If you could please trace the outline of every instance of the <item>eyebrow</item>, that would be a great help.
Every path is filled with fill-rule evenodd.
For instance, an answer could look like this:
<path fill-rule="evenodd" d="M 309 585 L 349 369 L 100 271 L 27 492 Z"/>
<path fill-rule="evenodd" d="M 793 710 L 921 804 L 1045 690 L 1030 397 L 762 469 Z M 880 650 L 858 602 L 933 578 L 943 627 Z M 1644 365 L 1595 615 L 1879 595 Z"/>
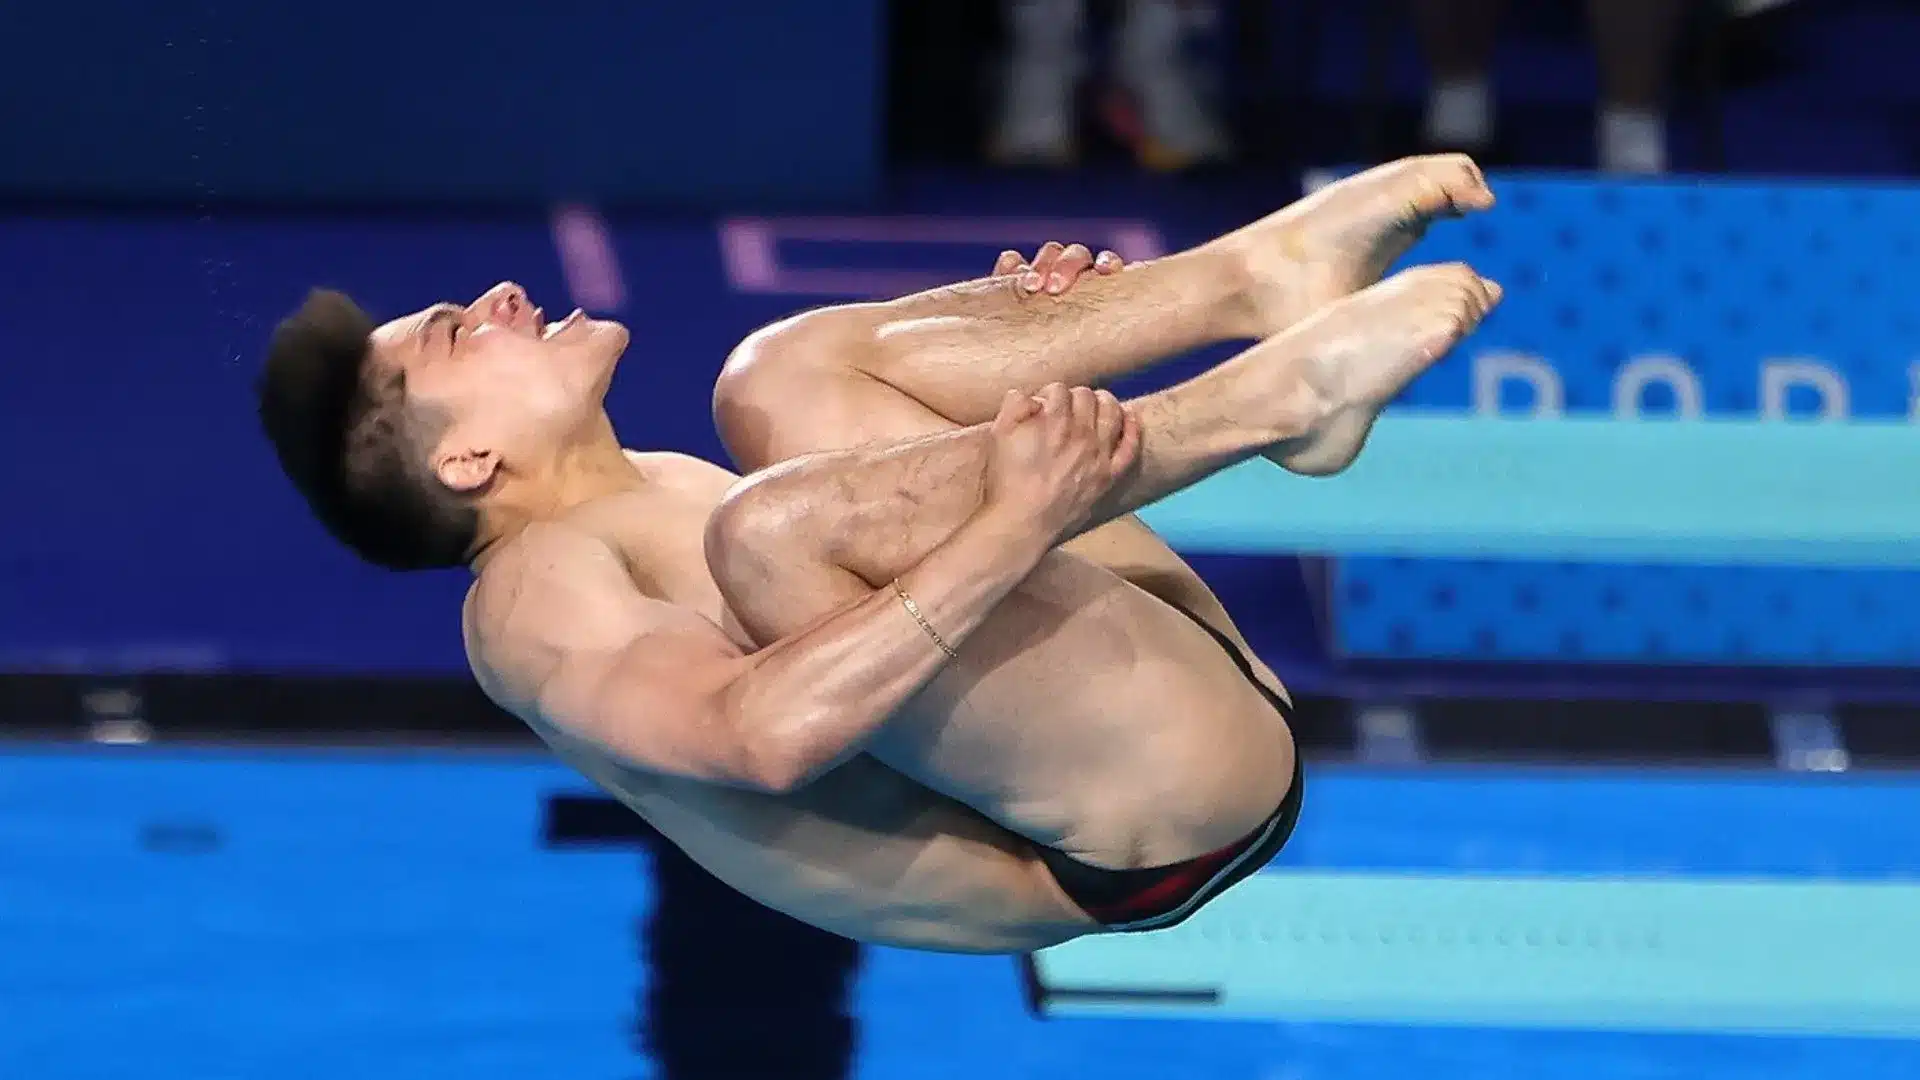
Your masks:
<path fill-rule="evenodd" d="M 459 310 L 456 306 L 449 303 L 443 303 L 434 307 L 428 311 L 417 334 L 424 345 L 429 340 L 438 328 L 450 319 L 457 317 Z"/>

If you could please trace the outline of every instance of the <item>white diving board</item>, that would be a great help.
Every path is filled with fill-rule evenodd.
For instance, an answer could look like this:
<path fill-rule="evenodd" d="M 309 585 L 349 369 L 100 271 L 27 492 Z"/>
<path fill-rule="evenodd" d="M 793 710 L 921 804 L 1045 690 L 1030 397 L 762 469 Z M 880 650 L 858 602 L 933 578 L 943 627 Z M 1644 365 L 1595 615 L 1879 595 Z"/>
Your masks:
<path fill-rule="evenodd" d="M 1901 423 L 1685 420 L 1531 419 L 1401 413 L 1383 416 L 1353 469 L 1332 478 L 1299 478 L 1257 458 L 1151 506 L 1141 516 L 1174 546 L 1195 553 L 1373 555 L 1834 566 L 1920 566 L 1920 427 Z"/>
<path fill-rule="evenodd" d="M 1603 879 L 1268 871 L 1244 881 L 1180 927 L 1155 933 L 1088 938 L 1029 957 L 1040 1009 L 1049 1016 L 1222 1019 L 1920 1037 L 1920 885 L 1910 883 L 1683 878 Z"/>

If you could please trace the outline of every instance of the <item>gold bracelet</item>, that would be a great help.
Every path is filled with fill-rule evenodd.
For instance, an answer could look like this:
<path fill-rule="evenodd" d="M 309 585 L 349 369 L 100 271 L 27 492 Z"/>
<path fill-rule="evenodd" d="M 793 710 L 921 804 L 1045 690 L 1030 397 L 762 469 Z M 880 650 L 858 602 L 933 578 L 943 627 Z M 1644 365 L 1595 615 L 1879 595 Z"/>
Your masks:
<path fill-rule="evenodd" d="M 918 605 L 903 587 L 898 579 L 891 581 L 891 587 L 900 600 L 904 608 L 936 646 L 950 658 L 957 659 L 957 651 L 947 643 L 922 613 Z"/>

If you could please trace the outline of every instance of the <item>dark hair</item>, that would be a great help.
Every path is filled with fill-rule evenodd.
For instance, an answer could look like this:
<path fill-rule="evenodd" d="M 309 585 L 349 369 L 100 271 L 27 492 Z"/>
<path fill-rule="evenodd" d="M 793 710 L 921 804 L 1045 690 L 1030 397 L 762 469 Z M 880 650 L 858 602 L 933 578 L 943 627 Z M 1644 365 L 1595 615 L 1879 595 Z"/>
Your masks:
<path fill-rule="evenodd" d="M 388 569 L 409 570 L 457 566 L 466 562 L 478 536 L 479 514 L 465 499 L 441 486 L 426 467 L 422 418 L 406 405 L 404 372 L 384 373 L 371 362 L 373 321 L 358 305 L 339 291 L 313 290 L 299 309 L 276 326 L 257 387 L 259 416 L 281 466 L 326 530 L 365 560 Z"/>

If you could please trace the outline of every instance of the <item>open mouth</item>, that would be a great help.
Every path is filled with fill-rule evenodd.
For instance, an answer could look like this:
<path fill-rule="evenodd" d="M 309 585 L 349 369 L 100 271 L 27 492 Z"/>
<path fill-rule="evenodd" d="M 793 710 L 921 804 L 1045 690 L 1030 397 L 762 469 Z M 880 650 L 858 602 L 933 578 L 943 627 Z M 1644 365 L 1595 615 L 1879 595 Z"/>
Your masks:
<path fill-rule="evenodd" d="M 540 337 L 544 340 L 552 340 L 585 321 L 584 312 L 576 307 L 568 316 L 556 323 L 548 324 L 540 311 L 536 310 L 536 320 Z"/>

